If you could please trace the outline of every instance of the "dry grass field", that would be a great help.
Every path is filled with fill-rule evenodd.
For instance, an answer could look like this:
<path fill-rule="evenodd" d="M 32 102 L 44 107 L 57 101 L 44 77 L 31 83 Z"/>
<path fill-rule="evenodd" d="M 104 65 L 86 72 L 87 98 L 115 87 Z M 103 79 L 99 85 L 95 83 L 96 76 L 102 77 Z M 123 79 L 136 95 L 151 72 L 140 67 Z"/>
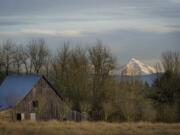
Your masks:
<path fill-rule="evenodd" d="M 49 122 L 18 122 L 12 123 L 4 122 L 0 122 L 0 135 L 180 135 L 180 124 L 173 124 L 155 123 L 157 124 L 149 123 L 119 123 L 121 124 L 116 123 L 94 122 L 82 122 L 78 123 L 72 122 L 62 122 L 53 121 Z"/>

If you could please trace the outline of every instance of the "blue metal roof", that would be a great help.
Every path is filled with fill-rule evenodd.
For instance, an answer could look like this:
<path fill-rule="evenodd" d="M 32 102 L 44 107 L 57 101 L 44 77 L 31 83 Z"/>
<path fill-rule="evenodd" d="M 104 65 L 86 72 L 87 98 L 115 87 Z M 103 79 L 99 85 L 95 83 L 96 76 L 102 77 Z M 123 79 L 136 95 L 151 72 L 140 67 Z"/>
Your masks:
<path fill-rule="evenodd" d="M 40 80 L 42 76 L 34 75 L 10 75 L 12 76 L 7 76 L 0 87 L 0 109 L 4 109 L 9 108 L 14 106 L 26 96 L 31 90 L 36 83 Z"/>

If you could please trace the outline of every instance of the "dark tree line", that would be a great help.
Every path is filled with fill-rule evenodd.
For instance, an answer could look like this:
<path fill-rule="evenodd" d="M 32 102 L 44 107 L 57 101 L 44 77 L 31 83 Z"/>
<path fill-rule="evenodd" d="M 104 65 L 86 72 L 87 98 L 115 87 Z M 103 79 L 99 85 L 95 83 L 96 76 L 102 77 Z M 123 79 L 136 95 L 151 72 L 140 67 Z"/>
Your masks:
<path fill-rule="evenodd" d="M 154 84 L 153 91 L 151 94 L 151 97 L 155 103 L 155 105 L 158 111 L 159 116 L 158 119 L 160 121 L 166 121 L 171 122 L 180 121 L 180 53 L 168 51 L 168 52 L 163 53 L 161 58 L 162 64 L 163 67 L 165 72 L 155 80 Z"/>
<path fill-rule="evenodd" d="M 46 76 L 56 88 L 59 94 L 61 94 L 67 104 L 74 110 L 81 112 L 88 112 L 90 120 L 122 121 L 160 121 L 173 122 L 180 121 L 180 84 L 179 86 L 180 78 L 180 54 L 177 52 L 166 52 L 162 54 L 161 61 L 162 66 L 165 72 L 163 73 L 157 73 L 157 78 L 154 82 L 153 86 L 149 86 L 138 80 L 133 79 L 129 81 L 124 80 L 116 81 L 112 73 L 117 64 L 115 58 L 111 53 L 110 49 L 105 46 L 100 42 L 98 42 L 88 48 L 76 47 L 72 47 L 67 42 L 54 53 L 49 49 L 44 39 L 36 39 L 28 42 L 24 45 L 19 45 L 12 40 L 8 40 L 0 44 L 0 73 L 1 81 L 6 75 L 13 74 L 37 74 Z M 156 65 L 159 70 L 161 65 Z"/>

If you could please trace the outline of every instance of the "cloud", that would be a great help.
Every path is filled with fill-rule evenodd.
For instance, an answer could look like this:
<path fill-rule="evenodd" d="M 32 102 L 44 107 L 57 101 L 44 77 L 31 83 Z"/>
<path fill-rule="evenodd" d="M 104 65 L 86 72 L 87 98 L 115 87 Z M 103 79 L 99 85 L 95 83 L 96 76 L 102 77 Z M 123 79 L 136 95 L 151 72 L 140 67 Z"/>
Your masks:
<path fill-rule="evenodd" d="M 0 36 L 10 36 L 17 35 L 17 33 L 15 32 L 10 31 L 6 32 L 8 31 L 2 31 L 4 32 L 0 32 Z"/>
<path fill-rule="evenodd" d="M 24 29 L 20 32 L 24 33 L 29 34 L 46 35 L 51 36 L 68 37 L 77 37 L 81 36 L 81 32 L 73 30 L 58 31 L 45 29 Z"/>
<path fill-rule="evenodd" d="M 178 29 L 180 29 L 180 25 L 178 24 L 170 24 L 172 25 L 167 25 L 167 27 L 173 28 L 177 30 Z"/>
<path fill-rule="evenodd" d="M 169 24 L 164 22 L 148 19 L 134 19 L 124 20 L 119 19 L 115 20 L 107 20 L 87 21 L 73 22 L 73 21 L 68 23 L 66 22 L 59 23 L 57 22 L 51 22 L 43 24 L 33 24 L 33 25 L 29 27 L 25 25 L 25 26 L 20 25 L 19 27 L 16 27 L 16 29 L 12 29 L 8 27 L 5 29 L 1 30 L 1 35 L 28 35 L 46 36 L 63 37 L 81 37 L 90 36 L 94 34 L 99 34 L 111 31 L 117 30 L 126 30 L 143 32 L 150 33 L 163 33 L 176 32 L 180 32 L 180 28 L 179 25 L 173 24 Z"/>
<path fill-rule="evenodd" d="M 2 16 L 19 15 L 23 15 L 27 16 L 32 15 L 39 15 L 39 16 L 43 15 L 48 16 L 61 15 L 67 15 L 65 16 L 72 15 L 82 14 L 86 15 L 89 13 L 93 12 L 96 14 L 103 12 L 107 13 L 108 16 L 108 12 L 114 12 L 119 11 L 123 8 L 122 12 L 124 11 L 125 15 L 132 11 L 132 14 L 134 11 L 136 15 L 145 13 L 146 11 L 148 12 L 152 11 L 157 13 L 152 15 L 155 16 L 157 15 L 163 11 L 166 15 L 170 9 L 174 15 L 179 13 L 175 11 L 179 9 L 179 5 L 176 4 L 179 3 L 179 0 L 74 0 L 42 0 L 12 0 L 2 0 L 0 6 L 0 15 Z"/>
<path fill-rule="evenodd" d="M 151 33 L 162 33 L 175 32 L 179 32 L 180 30 L 180 28 L 176 27 L 172 27 L 171 25 L 168 25 L 168 23 L 156 20 L 146 19 L 129 19 L 127 20 L 110 20 L 104 21 L 92 22 L 90 23 L 89 21 L 89 25 L 88 29 L 85 27 L 83 28 L 83 25 L 81 26 L 85 32 L 86 31 L 88 33 L 103 33 L 107 31 L 116 30 L 116 29 L 137 31 Z"/>
<path fill-rule="evenodd" d="M 0 20 L 0 26 L 7 26 L 20 25 L 26 25 L 35 24 L 31 22 L 18 21 L 10 20 L 12 21 Z"/>
<path fill-rule="evenodd" d="M 170 0 L 171 2 L 180 3 L 180 0 Z"/>
<path fill-rule="evenodd" d="M 142 31 L 149 32 L 162 32 L 162 33 L 179 31 L 179 28 L 170 27 L 168 26 L 180 23 L 180 5 L 175 3 L 180 0 L 151 0 L 147 1 L 143 0 L 75 0 L 77 1 L 71 0 L 68 1 L 64 0 L 55 0 L 51 1 L 47 0 L 14 0 L 13 2 L 10 0 L 5 0 L 0 5 L 0 26 L 11 25 L 13 26 L 18 25 L 16 28 L 19 30 L 28 28 L 30 24 L 30 27 L 35 29 L 30 29 L 25 33 L 33 33 L 46 35 L 59 36 L 63 35 L 70 36 L 79 36 L 84 34 L 84 30 L 87 33 L 102 32 L 115 29 L 129 29 Z M 96 6 L 100 4 L 102 6 Z M 8 27 L 6 30 L 8 31 Z"/>

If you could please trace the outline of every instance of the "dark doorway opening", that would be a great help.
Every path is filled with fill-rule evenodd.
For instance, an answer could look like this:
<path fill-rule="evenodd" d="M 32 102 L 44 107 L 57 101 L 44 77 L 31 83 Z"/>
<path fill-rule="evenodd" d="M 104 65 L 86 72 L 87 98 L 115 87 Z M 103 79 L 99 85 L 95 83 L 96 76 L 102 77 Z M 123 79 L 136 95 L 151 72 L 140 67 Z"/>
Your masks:
<path fill-rule="evenodd" d="M 21 121 L 21 113 L 17 113 L 16 116 L 17 121 Z"/>

